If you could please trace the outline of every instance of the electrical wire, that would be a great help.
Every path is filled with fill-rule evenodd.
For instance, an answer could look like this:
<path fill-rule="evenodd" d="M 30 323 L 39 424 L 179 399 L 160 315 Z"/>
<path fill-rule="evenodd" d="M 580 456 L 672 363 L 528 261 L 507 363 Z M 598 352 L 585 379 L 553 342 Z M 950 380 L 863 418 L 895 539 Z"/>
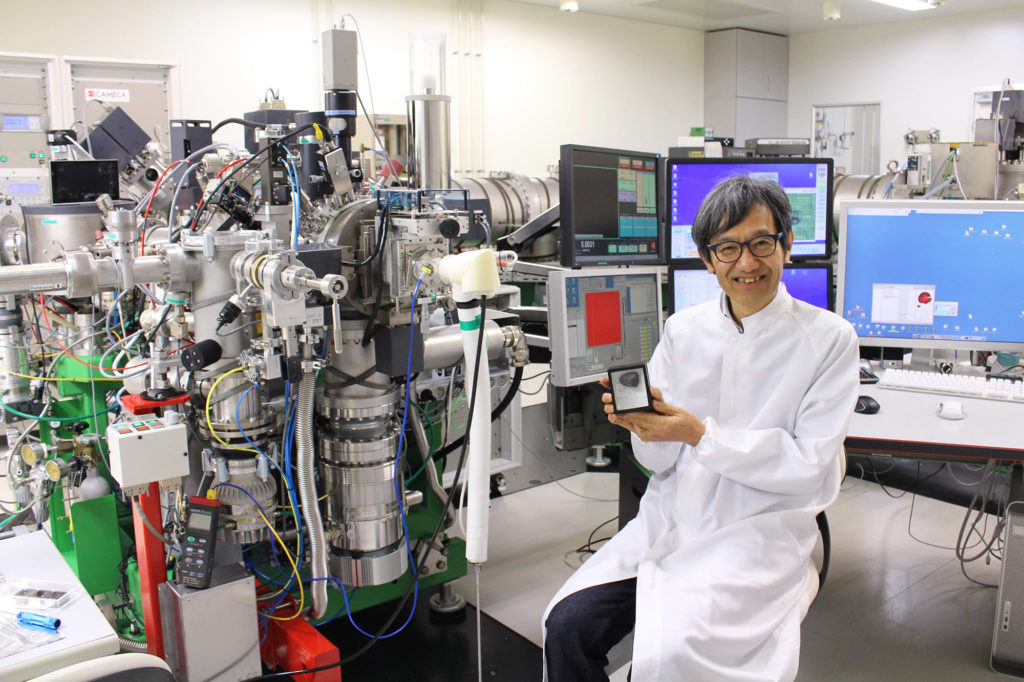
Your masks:
<path fill-rule="evenodd" d="M 375 636 L 352 654 L 337 662 L 323 666 L 301 670 L 285 671 L 267 674 L 253 679 L 258 680 L 278 679 L 295 675 L 320 672 L 342 666 L 359 658 L 377 642 L 398 616 L 413 590 L 416 582 L 412 581 L 401 600 Z M 431 547 L 440 533 L 453 501 L 455 495 L 449 495 L 438 517 L 438 521 L 430 538 L 424 546 Z M 481 297 L 481 319 L 475 358 L 475 364 L 479 367 L 485 334 L 486 297 Z M 456 471 L 453 485 L 457 485 L 468 453 L 468 439 L 464 439 Z M 475 386 L 471 393 L 469 413 L 470 423 L 476 404 L 476 393 Z"/>
<path fill-rule="evenodd" d="M 294 614 L 287 617 L 282 617 L 265 614 L 261 614 L 265 617 L 273 620 L 286 621 L 293 620 L 300 616 L 305 604 L 304 599 L 305 595 L 300 574 L 295 560 L 292 556 L 287 547 L 265 515 L 264 511 L 258 501 L 245 489 L 230 483 L 219 483 L 215 488 L 227 487 L 235 489 L 240 491 L 248 497 L 254 504 L 258 514 L 279 544 L 284 552 L 293 570 L 294 577 L 298 584 L 300 594 L 299 603 Z"/>
<path fill-rule="evenodd" d="M 297 135 L 306 130 L 312 128 L 314 124 L 309 123 L 298 127 L 267 145 L 259 149 L 237 166 L 221 180 L 221 181 L 210 193 L 211 197 L 224 186 L 233 176 L 262 155 L 273 149 L 276 146 L 283 143 L 288 139 Z M 207 208 L 210 202 L 206 202 L 201 204 L 194 215 L 190 224 L 192 230 L 195 231 L 197 226 L 200 225 L 199 219 Z"/>
<path fill-rule="evenodd" d="M 412 362 L 414 339 L 413 331 L 415 324 L 416 304 L 423 277 L 430 272 L 429 268 L 423 267 L 416 284 L 411 303 L 410 328 L 404 398 L 405 402 L 401 428 L 399 432 L 398 454 L 395 460 L 395 469 L 393 479 L 396 498 L 403 527 L 412 576 L 413 588 L 413 602 L 408 618 L 398 629 L 386 635 L 379 633 L 374 637 L 355 624 L 347 599 L 342 590 L 349 621 L 359 632 L 375 641 L 392 637 L 401 632 L 410 623 L 415 612 L 418 596 L 418 588 L 419 578 L 414 555 L 412 550 L 402 492 L 399 483 L 401 479 L 400 471 L 403 447 L 410 405 Z"/>
<path fill-rule="evenodd" d="M 210 411 L 212 397 L 220 383 L 229 376 L 244 371 L 245 367 L 238 367 L 219 376 L 217 380 L 213 383 L 207 395 L 205 403 L 205 417 L 209 432 L 221 445 L 233 450 L 252 453 L 259 454 L 259 450 L 252 448 L 247 448 L 229 443 L 222 438 L 216 431 L 213 426 Z"/>
<path fill-rule="evenodd" d="M 236 425 L 239 431 L 244 438 L 256 451 L 260 455 L 279 472 L 284 482 L 291 507 L 293 518 L 298 519 L 299 517 L 297 510 L 298 504 L 288 477 L 276 461 L 264 452 L 246 433 L 241 423 L 240 416 L 240 408 L 245 398 L 255 387 L 253 384 L 242 393 L 236 405 L 235 412 L 235 417 Z M 296 554 L 298 562 L 301 563 L 301 527 L 299 526 L 298 534 L 300 538 Z"/>

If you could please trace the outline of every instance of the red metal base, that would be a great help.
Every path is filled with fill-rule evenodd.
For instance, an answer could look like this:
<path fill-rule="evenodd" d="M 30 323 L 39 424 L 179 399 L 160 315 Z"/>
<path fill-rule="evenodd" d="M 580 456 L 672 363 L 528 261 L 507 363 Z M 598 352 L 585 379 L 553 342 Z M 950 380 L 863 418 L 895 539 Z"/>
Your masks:
<path fill-rule="evenodd" d="M 122 402 L 127 410 L 133 414 L 139 416 L 153 413 L 157 409 L 170 406 L 183 404 L 188 402 L 190 398 L 189 393 L 164 400 L 157 401 L 144 398 L 141 394 L 131 394 L 122 396 Z"/>
<path fill-rule="evenodd" d="M 143 611 L 148 653 L 163 658 L 164 652 L 158 593 L 159 584 L 166 581 L 167 573 L 165 563 L 163 543 L 146 526 L 140 515 L 145 514 L 155 529 L 162 526 L 159 487 L 157 483 L 150 483 L 147 494 L 138 496 L 133 505 L 134 527 Z"/>
<path fill-rule="evenodd" d="M 269 620 L 269 631 L 261 647 L 261 659 L 269 666 L 278 668 L 284 671 L 309 669 L 340 662 L 340 651 L 303 618 L 297 618 L 293 620 L 283 621 Z M 342 678 L 340 665 L 324 671 L 291 676 L 297 682 L 340 682 Z"/>

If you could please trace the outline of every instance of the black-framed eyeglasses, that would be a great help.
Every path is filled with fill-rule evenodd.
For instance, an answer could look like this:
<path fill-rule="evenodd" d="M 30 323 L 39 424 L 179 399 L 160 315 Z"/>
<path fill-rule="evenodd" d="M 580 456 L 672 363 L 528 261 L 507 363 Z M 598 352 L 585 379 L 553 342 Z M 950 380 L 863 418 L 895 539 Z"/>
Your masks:
<path fill-rule="evenodd" d="M 783 234 L 779 233 L 768 235 L 761 235 L 745 242 L 731 241 L 724 241 L 708 245 L 709 250 L 714 253 L 718 260 L 723 263 L 729 263 L 737 261 L 741 256 L 743 248 L 746 247 L 753 256 L 761 258 L 769 256 L 774 253 Z"/>

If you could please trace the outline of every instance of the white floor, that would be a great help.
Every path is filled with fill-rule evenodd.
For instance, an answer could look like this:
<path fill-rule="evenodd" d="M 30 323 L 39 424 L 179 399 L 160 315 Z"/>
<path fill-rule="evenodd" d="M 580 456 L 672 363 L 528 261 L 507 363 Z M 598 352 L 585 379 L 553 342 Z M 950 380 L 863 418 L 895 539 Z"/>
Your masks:
<path fill-rule="evenodd" d="M 840 680 L 918 680 L 961 682 L 1011 678 L 991 672 L 988 667 L 997 591 L 967 581 L 952 550 L 965 512 L 963 508 L 908 494 L 894 500 L 875 484 L 848 477 L 837 501 L 827 512 L 832 532 L 832 557 L 827 581 L 805 620 L 799 681 Z M 489 559 L 481 573 L 482 610 L 539 645 L 541 641 L 540 618 L 547 603 L 568 576 L 580 558 L 571 552 L 585 543 L 594 527 L 616 515 L 617 475 L 588 473 L 509 495 L 493 502 Z M 966 571 L 974 578 L 994 585 L 999 579 L 999 564 L 969 563 Z M 459 591 L 472 601 L 475 590 L 471 575 L 458 582 Z M 625 666 L 611 677 L 614 682 L 625 680 Z M 610 523 L 596 537 L 603 537 L 617 526 Z M 907 534 L 913 504 L 911 531 L 917 540 Z"/>

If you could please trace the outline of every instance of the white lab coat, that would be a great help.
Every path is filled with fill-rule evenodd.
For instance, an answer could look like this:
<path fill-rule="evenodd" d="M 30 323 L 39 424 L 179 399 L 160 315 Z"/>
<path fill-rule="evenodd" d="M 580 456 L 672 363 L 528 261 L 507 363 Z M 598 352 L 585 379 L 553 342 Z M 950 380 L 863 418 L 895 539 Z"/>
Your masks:
<path fill-rule="evenodd" d="M 667 403 L 691 410 L 706 425 L 706 432 L 695 448 L 681 443 L 644 443 L 633 437 L 634 454 L 653 474 L 636 518 L 586 562 L 557 593 L 543 616 L 563 597 L 590 586 L 637 577 L 637 603 L 632 662 L 633 682 L 754 681 L 793 680 L 798 668 L 800 625 L 809 605 L 807 584 L 809 559 L 818 534 L 815 516 L 837 497 L 841 475 L 838 457 L 858 393 L 858 355 L 855 331 L 841 317 L 793 299 L 781 284 L 769 306 L 744 320 L 742 332 L 729 315 L 723 298 L 673 314 L 649 365 L 651 384 L 662 389 Z"/>

